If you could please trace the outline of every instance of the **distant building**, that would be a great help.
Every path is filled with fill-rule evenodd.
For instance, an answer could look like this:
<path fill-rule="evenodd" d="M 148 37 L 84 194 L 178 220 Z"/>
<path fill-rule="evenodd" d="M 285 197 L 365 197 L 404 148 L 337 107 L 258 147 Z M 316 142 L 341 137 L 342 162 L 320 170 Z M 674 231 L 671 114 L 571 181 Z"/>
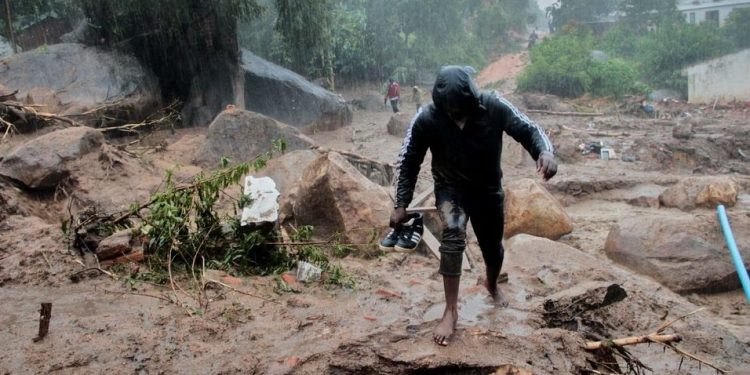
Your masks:
<path fill-rule="evenodd" d="M 750 100 L 750 74 L 746 74 L 750 69 L 750 48 L 742 51 L 688 67 L 684 71 L 688 78 L 688 100 L 692 103 L 710 103 L 717 100 L 724 101 L 740 100 L 744 102 Z"/>
<path fill-rule="evenodd" d="M 712 22 L 719 26 L 723 25 L 728 16 L 734 9 L 746 7 L 750 7 L 750 0 L 677 0 L 677 9 L 684 15 L 687 22 L 693 24 L 705 22 Z"/>

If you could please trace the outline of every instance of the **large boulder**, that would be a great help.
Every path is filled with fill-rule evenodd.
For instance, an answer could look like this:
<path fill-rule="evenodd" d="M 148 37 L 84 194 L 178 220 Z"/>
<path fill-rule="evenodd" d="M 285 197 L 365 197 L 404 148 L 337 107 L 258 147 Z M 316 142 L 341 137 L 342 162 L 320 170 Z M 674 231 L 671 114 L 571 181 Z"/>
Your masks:
<path fill-rule="evenodd" d="M 559 202 L 542 186 L 536 181 L 529 179 L 521 179 L 505 184 L 505 220 L 504 235 L 506 239 L 520 233 L 556 240 L 562 236 L 572 232 L 573 227 L 570 219 Z"/>
<path fill-rule="evenodd" d="M 18 98 L 25 98 L 33 88 L 47 88 L 55 93 L 62 107 L 59 113 L 64 115 L 79 114 L 107 105 L 104 112 L 112 117 L 123 120 L 134 120 L 143 118 L 159 107 L 161 96 L 157 78 L 133 57 L 119 52 L 107 52 L 80 44 L 57 44 L 14 55 L 6 58 L 0 66 L 0 84 L 19 91 Z M 78 117 L 79 120 L 92 123 L 100 120 L 101 114 L 92 113 L 90 117 Z"/>
<path fill-rule="evenodd" d="M 291 209 L 294 219 L 299 225 L 314 225 L 316 235 L 327 237 L 336 234 L 341 235 L 345 241 L 356 244 L 365 244 L 380 236 L 386 228 L 392 207 L 391 200 L 384 188 L 370 181 L 353 166 L 340 154 L 332 152 L 322 154 L 307 167 L 291 202 Z"/>
<path fill-rule="evenodd" d="M 0 175 L 19 181 L 30 188 L 49 188 L 54 187 L 71 173 L 66 167 L 66 163 L 94 151 L 98 150 L 105 142 L 103 135 L 97 130 L 86 127 L 73 127 L 52 132 L 32 140 L 15 149 L 0 162 Z"/>
<path fill-rule="evenodd" d="M 387 130 L 388 134 L 401 138 L 404 138 L 409 127 L 410 123 L 410 118 L 406 114 L 402 113 L 397 113 L 392 115 L 387 125 Z"/>
<path fill-rule="evenodd" d="M 700 207 L 712 208 L 719 204 L 731 207 L 736 204 L 739 188 L 737 182 L 730 177 L 724 176 L 711 176 L 709 177 L 695 177 L 685 178 L 667 189 L 659 196 L 659 200 L 662 206 L 678 208 L 682 210 L 689 210 Z"/>
<path fill-rule="evenodd" d="M 209 127 L 207 135 L 202 147 L 194 161 L 200 164 L 217 166 L 221 157 L 227 157 L 233 162 L 249 162 L 253 160 L 259 155 L 272 149 L 274 140 L 283 140 L 286 144 L 288 150 L 308 149 L 314 142 L 294 128 L 278 122 L 273 119 L 257 113 L 238 109 L 224 110 L 216 117 Z"/>
<path fill-rule="evenodd" d="M 611 229 L 605 245 L 605 252 L 613 260 L 637 272 L 651 277 L 676 292 L 681 294 L 720 292 L 736 289 L 740 286 L 737 274 L 725 245 L 716 215 L 698 216 L 640 217 L 623 220 Z M 743 215 L 732 216 L 732 225 L 740 248 L 747 248 L 750 243 L 750 230 L 747 217 Z"/>
<path fill-rule="evenodd" d="M 259 177 L 271 177 L 274 181 L 279 192 L 284 194 L 290 191 L 292 187 L 300 181 L 305 170 L 320 154 L 314 150 L 295 150 L 269 160 L 266 166 L 255 175 Z"/>
<path fill-rule="evenodd" d="M 330 130 L 342 127 L 352 123 L 352 111 L 344 101 L 335 94 L 320 87 L 310 82 L 298 74 L 267 61 L 243 49 L 241 66 L 245 79 L 245 107 L 250 110 L 261 113 L 296 127 L 309 127 L 316 130 Z"/>

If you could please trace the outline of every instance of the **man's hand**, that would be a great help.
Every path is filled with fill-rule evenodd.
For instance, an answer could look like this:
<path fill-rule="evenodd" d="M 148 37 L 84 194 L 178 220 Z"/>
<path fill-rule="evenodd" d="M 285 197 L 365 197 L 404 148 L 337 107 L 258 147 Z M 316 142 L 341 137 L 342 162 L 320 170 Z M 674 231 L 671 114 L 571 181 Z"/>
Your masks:
<path fill-rule="evenodd" d="M 390 218 L 390 222 L 389 223 L 390 227 L 395 228 L 407 220 L 407 216 L 406 209 L 402 207 L 396 207 L 393 211 Z"/>
<path fill-rule="evenodd" d="M 547 151 L 543 151 L 540 155 L 537 160 L 537 173 L 541 175 L 544 179 L 546 181 L 550 179 L 556 175 L 557 171 L 557 163 L 555 159 L 553 154 Z"/>

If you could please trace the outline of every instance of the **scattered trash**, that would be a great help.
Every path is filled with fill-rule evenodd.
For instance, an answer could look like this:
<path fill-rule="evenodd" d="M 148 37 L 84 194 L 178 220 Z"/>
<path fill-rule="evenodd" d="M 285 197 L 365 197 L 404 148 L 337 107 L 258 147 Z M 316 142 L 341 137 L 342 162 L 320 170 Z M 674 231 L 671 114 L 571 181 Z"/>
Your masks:
<path fill-rule="evenodd" d="M 244 226 L 253 223 L 261 223 L 276 222 L 278 218 L 279 205 L 278 204 L 278 198 L 280 194 L 276 187 L 275 182 L 269 177 L 254 178 L 253 176 L 247 176 L 245 180 L 244 191 L 244 195 L 250 199 L 250 203 L 243 208 L 241 220 L 241 225 Z"/>
<path fill-rule="evenodd" d="M 297 279 L 294 275 L 287 273 L 285 273 L 281 275 L 282 280 L 288 284 L 289 286 L 293 286 L 297 285 Z"/>
<path fill-rule="evenodd" d="M 743 159 L 748 160 L 749 158 L 746 153 L 742 150 L 738 148 L 737 151 L 738 153 Z"/>
<path fill-rule="evenodd" d="M 603 143 L 600 141 L 592 141 L 594 142 L 583 143 L 578 146 L 578 149 L 581 150 L 582 155 L 586 155 L 591 153 L 600 154 L 600 152 L 603 147 Z"/>
<path fill-rule="evenodd" d="M 310 263 L 303 261 L 299 261 L 298 264 L 296 277 L 298 281 L 304 283 L 316 281 L 321 278 L 322 270 L 318 267 Z"/>
<path fill-rule="evenodd" d="M 600 151 L 600 159 L 604 160 L 608 160 L 616 158 L 616 155 L 614 150 L 610 148 L 602 148 Z"/>
<path fill-rule="evenodd" d="M 366 320 L 373 322 L 377 321 L 377 318 L 373 317 L 374 316 L 365 315 L 362 317 Z"/>

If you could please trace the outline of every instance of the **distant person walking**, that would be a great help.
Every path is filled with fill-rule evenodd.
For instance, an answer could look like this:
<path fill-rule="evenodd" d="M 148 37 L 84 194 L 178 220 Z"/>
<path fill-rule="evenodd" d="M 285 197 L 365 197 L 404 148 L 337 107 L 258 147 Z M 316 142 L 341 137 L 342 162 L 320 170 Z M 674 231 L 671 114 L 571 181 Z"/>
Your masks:
<path fill-rule="evenodd" d="M 388 88 L 386 95 L 384 99 L 384 106 L 386 103 L 386 101 L 390 101 L 391 106 L 394 113 L 399 113 L 399 108 L 398 106 L 400 98 L 400 85 L 393 79 L 389 79 L 389 83 Z"/>
<path fill-rule="evenodd" d="M 539 38 L 535 28 L 535 30 L 530 34 L 529 38 L 528 45 L 527 49 L 529 50 L 533 48 L 536 42 Z"/>
<path fill-rule="evenodd" d="M 422 105 L 422 99 L 424 92 L 424 91 L 419 88 L 419 87 L 415 85 L 412 89 L 412 99 L 416 106 L 416 111 L 418 112 Z"/>

